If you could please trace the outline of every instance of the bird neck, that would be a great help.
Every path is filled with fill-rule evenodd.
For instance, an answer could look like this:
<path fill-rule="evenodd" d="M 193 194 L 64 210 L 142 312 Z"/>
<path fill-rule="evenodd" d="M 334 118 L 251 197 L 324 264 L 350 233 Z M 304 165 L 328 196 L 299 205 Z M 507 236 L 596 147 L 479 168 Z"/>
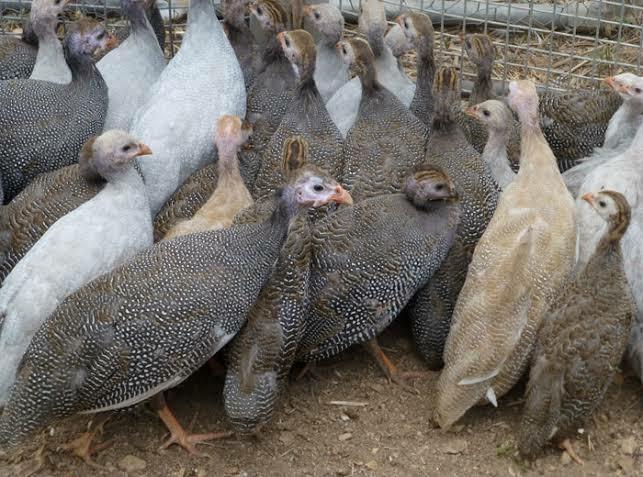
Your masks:
<path fill-rule="evenodd" d="M 280 31 L 276 31 L 274 34 L 266 43 L 263 50 L 262 55 L 265 63 L 268 64 L 278 60 L 287 60 L 283 52 L 283 50 L 276 36 Z"/>
<path fill-rule="evenodd" d="M 360 81 L 362 86 L 362 91 L 367 95 L 371 95 L 381 88 L 377 80 L 377 76 L 375 66 L 371 61 L 367 63 L 362 65 L 359 74 Z"/>
<path fill-rule="evenodd" d="M 239 31 L 243 31 L 249 29 L 245 21 L 245 0 L 229 0 L 223 3 L 224 7 L 223 14 L 225 23 L 229 26 Z"/>
<path fill-rule="evenodd" d="M 643 123 L 642 121 L 632 141 L 626 152 L 631 156 L 635 157 L 640 161 L 643 157 Z"/>
<path fill-rule="evenodd" d="M 24 25 L 22 36 L 22 40 L 26 43 L 33 46 L 38 46 L 38 38 L 33 28 L 32 20 L 27 20 Z"/>
<path fill-rule="evenodd" d="M 477 76 L 472 89 L 469 101 L 469 104 L 475 105 L 490 99 L 493 99 L 491 73 L 491 67 L 486 65 L 478 65 Z"/>
<path fill-rule="evenodd" d="M 457 94 L 454 92 L 444 92 L 441 94 L 434 95 L 433 100 L 435 106 L 432 119 L 432 130 L 446 132 L 451 130 L 455 124 L 453 114 L 451 110 L 457 98 Z"/>
<path fill-rule="evenodd" d="M 489 164 L 494 176 L 498 179 L 503 181 L 507 179 L 511 180 L 515 174 L 510 167 L 507 154 L 507 145 L 510 134 L 508 129 L 502 129 L 490 128 L 487 142 L 485 145 L 482 156 L 485 161 Z"/>
<path fill-rule="evenodd" d="M 122 9 L 129 21 L 133 32 L 139 31 L 148 27 L 152 29 L 147 18 L 143 2 L 131 1 L 132 0 L 122 2 Z"/>
<path fill-rule="evenodd" d="M 384 38 L 384 32 L 379 28 L 375 28 L 371 27 L 366 34 L 366 38 L 370 46 L 373 53 L 376 58 L 381 56 L 383 52 L 385 47 Z"/>
<path fill-rule="evenodd" d="M 238 158 L 237 154 L 238 150 L 238 146 L 228 147 L 223 147 L 219 146 L 218 149 L 219 156 L 217 168 L 219 180 L 223 178 L 241 178 L 240 174 Z"/>
<path fill-rule="evenodd" d="M 296 216 L 300 209 L 300 207 L 296 200 L 294 189 L 287 186 L 280 191 L 277 203 L 277 207 L 271 216 L 270 221 L 273 230 L 277 231 L 285 236 L 292 220 Z"/>
<path fill-rule="evenodd" d="M 417 48 L 417 53 L 418 53 L 416 66 L 417 72 L 416 89 L 422 89 L 430 94 L 433 86 L 433 82 L 435 74 L 435 64 L 432 44 L 427 41 L 419 44 Z"/>
<path fill-rule="evenodd" d="M 68 45 L 64 45 L 64 49 L 65 59 L 71 72 L 73 82 L 89 78 L 91 78 L 97 71 L 95 64 L 90 55 L 74 51 L 73 49 L 68 47 Z"/>

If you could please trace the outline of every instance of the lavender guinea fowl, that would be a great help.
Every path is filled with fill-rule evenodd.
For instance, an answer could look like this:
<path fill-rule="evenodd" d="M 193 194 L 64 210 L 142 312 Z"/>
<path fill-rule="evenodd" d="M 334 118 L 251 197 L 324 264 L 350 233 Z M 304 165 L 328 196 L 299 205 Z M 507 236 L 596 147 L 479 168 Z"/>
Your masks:
<path fill-rule="evenodd" d="M 65 55 L 72 74 L 72 81 L 66 85 L 34 80 L 24 79 L 0 82 L 0 169 L 6 202 L 11 201 L 36 175 L 71 164 L 75 161 L 82 146 L 88 138 L 102 131 L 107 108 L 107 88 L 100 74 L 94 65 L 93 54 L 98 50 L 115 46 L 115 39 L 106 32 L 103 26 L 87 19 L 81 19 L 72 26 L 64 41 Z M 39 121 L 33 122 L 34 115 L 38 115 Z"/>
<path fill-rule="evenodd" d="M 103 57 L 96 65 L 108 87 L 109 104 L 105 121 L 104 130 L 117 129 L 129 130 L 135 113 L 145 100 L 151 86 L 158 78 L 166 63 L 163 52 L 159 46 L 153 30 L 145 14 L 146 5 L 152 0 L 121 0 L 121 10 L 127 17 L 131 26 L 131 34 L 116 48 Z"/>
<path fill-rule="evenodd" d="M 444 343 L 449 332 L 453 310 L 459 293 L 465 281 L 467 270 L 475 247 L 490 221 L 495 210 L 498 198 L 498 191 L 490 169 L 469 143 L 454 119 L 454 104 L 459 104 L 458 74 L 453 68 L 439 68 L 433 85 L 434 103 L 434 113 L 431 128 L 431 134 L 426 150 L 425 163 L 443 168 L 454 183 L 460 198 L 462 214 L 454 243 L 446 258 L 427 286 L 415 296 L 408 309 L 411 320 L 414 341 L 418 350 L 432 369 L 439 369 L 443 362 L 442 358 Z"/>
<path fill-rule="evenodd" d="M 44 2 L 32 2 L 32 13 L 31 28 L 38 38 L 38 50 L 35 63 L 29 78 L 63 84 L 68 84 L 71 80 L 71 72 L 65 58 L 63 47 L 56 32 L 58 21 L 57 15 L 70 0 L 48 0 Z"/>
<path fill-rule="evenodd" d="M 88 282 L 152 243 L 151 221 L 148 202 L 140 175 L 133 166 L 136 157 L 150 153 L 149 148 L 122 131 L 112 130 L 89 142 L 84 150 L 92 156 L 93 167 L 108 182 L 98 194 L 54 223 L 32 247 L 7 276 L 0 290 L 0 314 L 2 325 L 0 333 L 0 354 L 3 364 L 0 374 L 0 404 L 5 402 L 20 361 L 33 335 L 64 298 Z M 129 255 L 118 254 L 118 247 L 126 247 Z"/>
<path fill-rule="evenodd" d="M 248 312 L 275 265 L 293 218 L 300 210 L 338 200 L 345 200 L 346 194 L 335 180 L 313 168 L 303 168 L 279 192 L 278 207 L 270 218 L 264 222 L 189 235 L 161 242 L 135 256 L 128 262 L 85 286 L 67 298 L 37 332 L 25 356 L 9 401 L 0 420 L 0 445 L 12 448 L 54 421 L 81 412 L 92 413 L 132 406 L 179 384 L 224 346 L 241 328 Z M 193 453 L 197 442 L 216 435 L 190 436 L 173 417 L 166 405 L 157 410 L 172 433 L 164 447 L 176 442 Z"/>
<path fill-rule="evenodd" d="M 212 3 L 208 0 L 190 0 L 187 31 L 179 51 L 165 68 L 157 80 L 151 87 L 145 102 L 138 110 L 132 122 L 131 131 L 134 136 L 141 138 L 156 153 L 139 161 L 150 200 L 151 214 L 155 216 L 174 192 L 193 172 L 207 164 L 215 154 L 214 138 L 217 117 L 226 114 L 245 117 L 245 90 L 241 69 L 234 53 L 217 19 Z"/>
<path fill-rule="evenodd" d="M 437 266 L 452 241 L 459 213 L 454 189 L 448 178 L 440 171 L 430 168 L 421 168 L 409 176 L 403 192 L 366 200 L 352 207 L 341 208 L 314 228 L 301 216 L 282 251 L 279 263 L 249 314 L 247 325 L 232 344 L 224 393 L 226 412 L 238 434 L 255 433 L 270 420 L 278 400 L 287 385 L 285 381 L 296 358 L 317 360 L 332 355 L 354 343 L 360 343 L 381 331 L 396 315 L 419 281 L 425 280 Z M 324 261 L 324 275 L 316 266 L 320 261 Z M 378 265 L 387 262 L 386 271 Z"/>
<path fill-rule="evenodd" d="M 277 37 L 285 56 L 291 64 L 297 79 L 297 84 L 294 96 L 287 108 L 282 120 L 266 147 L 254 185 L 253 196 L 257 199 L 273 195 L 274 190 L 284 181 L 282 163 L 284 142 L 291 135 L 302 135 L 310 145 L 310 163 L 327 171 L 336 178 L 342 173 L 342 138 L 327 112 L 314 80 L 316 57 L 316 50 L 312 36 L 303 29 L 279 33 Z"/>
<path fill-rule="evenodd" d="M 362 87 L 362 92 L 358 115 L 345 140 L 343 151 L 344 161 L 343 180 L 356 201 L 382 194 L 400 192 L 409 170 L 423 162 L 427 133 L 427 128 L 389 91 L 380 84 L 374 65 L 374 56 L 367 42 L 360 39 L 352 39 L 338 43 L 337 48 L 342 58 L 359 77 Z"/>
<path fill-rule="evenodd" d="M 549 440 L 555 439 L 577 463 L 583 464 L 572 448 L 570 440 L 602 401 L 615 373 L 619 366 L 628 341 L 633 313 L 632 297 L 625 273 L 620 242 L 629 225 L 631 212 L 625 196 L 617 192 L 603 190 L 593 193 L 584 193 L 582 198 L 607 224 L 600 232 L 599 244 L 588 262 L 572 281 L 563 287 L 552 302 L 537 335 L 522 421 L 518 435 L 518 449 L 524 457 L 535 457 Z"/>
<path fill-rule="evenodd" d="M 6 35 L 0 37 L 0 80 L 17 79 L 27 79 L 33 72 L 39 48 L 39 39 L 34 28 L 36 24 L 45 29 L 47 33 L 55 35 L 55 30 L 58 15 L 62 12 L 70 0 L 34 0 L 31 6 L 30 19 L 25 22 L 21 38 Z"/>

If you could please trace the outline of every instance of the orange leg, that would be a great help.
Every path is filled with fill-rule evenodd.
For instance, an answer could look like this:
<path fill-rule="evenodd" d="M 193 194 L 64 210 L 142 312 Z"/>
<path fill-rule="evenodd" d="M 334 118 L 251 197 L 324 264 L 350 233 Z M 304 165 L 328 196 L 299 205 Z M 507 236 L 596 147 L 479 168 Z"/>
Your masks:
<path fill-rule="evenodd" d="M 111 415 L 107 414 L 97 418 L 97 423 L 93 426 L 93 430 L 85 432 L 72 441 L 59 447 L 59 450 L 68 451 L 79 457 L 88 465 L 97 469 L 106 470 L 106 469 L 93 461 L 92 455 L 110 446 L 111 442 L 105 442 L 92 446 L 93 440 L 99 432 L 102 434 L 104 424 L 110 419 Z"/>
<path fill-rule="evenodd" d="M 418 393 L 418 391 L 407 383 L 406 379 L 422 378 L 427 376 L 431 373 L 423 372 L 400 372 L 397 367 L 393 364 L 383 351 L 379 345 L 376 338 L 373 339 L 364 344 L 365 347 L 369 353 L 376 361 L 379 366 L 389 380 L 399 385 L 405 389 L 413 393 Z"/>
<path fill-rule="evenodd" d="M 170 432 L 170 437 L 162 445 L 159 449 L 165 449 L 174 444 L 181 446 L 191 454 L 199 456 L 208 456 L 197 451 L 195 445 L 206 441 L 224 438 L 231 436 L 232 432 L 224 432 L 201 434 L 190 434 L 183 428 L 167 405 L 162 393 L 160 393 L 152 399 L 152 404 L 161 419 Z"/>
<path fill-rule="evenodd" d="M 583 460 L 578 456 L 573 447 L 571 440 L 567 438 L 563 440 L 563 441 L 559 443 L 559 448 L 567 452 L 571 459 L 575 462 L 580 465 L 584 465 Z"/>

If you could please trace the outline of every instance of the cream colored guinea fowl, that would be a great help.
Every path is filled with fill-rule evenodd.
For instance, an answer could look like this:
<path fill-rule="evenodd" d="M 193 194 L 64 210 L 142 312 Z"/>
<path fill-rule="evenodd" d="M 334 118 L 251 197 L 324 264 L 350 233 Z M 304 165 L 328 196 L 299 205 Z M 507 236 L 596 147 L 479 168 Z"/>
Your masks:
<path fill-rule="evenodd" d="M 538 120 L 538 97 L 534 84 L 528 81 L 511 81 L 509 102 L 521 121 L 521 147 L 520 170 L 514 181 L 501 196 L 490 224 L 476 246 L 465 282 L 455 307 L 452 326 L 444 350 L 445 366 L 437 383 L 437 402 L 434 419 L 442 428 L 448 428 L 470 408 L 486 398 L 493 404 L 513 386 L 523 374 L 533 347 L 537 329 L 553 295 L 570 276 L 575 260 L 575 225 L 574 202 L 562 180 L 555 158 L 541 132 Z"/>
<path fill-rule="evenodd" d="M 192 219 L 180 222 L 173 227 L 163 239 L 169 239 L 179 236 L 209 230 L 216 230 L 229 227 L 240 210 L 250 206 L 253 202 L 251 194 L 246 187 L 240 174 L 237 153 L 239 149 L 252 133 L 252 129 L 248 123 L 243 123 L 239 117 L 228 115 L 223 115 L 218 119 L 215 140 L 218 151 L 218 179 L 216 189 L 206 203 L 197 211 Z"/>

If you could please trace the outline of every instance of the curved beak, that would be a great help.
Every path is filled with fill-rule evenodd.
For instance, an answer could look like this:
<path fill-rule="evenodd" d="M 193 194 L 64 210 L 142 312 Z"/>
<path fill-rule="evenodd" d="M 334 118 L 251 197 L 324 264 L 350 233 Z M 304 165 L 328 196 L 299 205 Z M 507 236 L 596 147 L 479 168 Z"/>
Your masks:
<path fill-rule="evenodd" d="M 581 199 L 585 201 L 592 206 L 593 206 L 594 202 L 594 198 L 592 193 L 586 192 L 581 197 Z"/>
<path fill-rule="evenodd" d="M 147 155 L 153 154 L 152 149 L 151 151 L 150 147 L 145 144 L 141 143 L 137 152 L 134 157 L 138 156 Z"/>
<path fill-rule="evenodd" d="M 335 202 L 339 204 L 346 204 L 350 205 L 354 203 L 351 195 L 340 185 L 338 185 L 335 190 L 335 192 L 329 199 L 329 201 Z"/>
<path fill-rule="evenodd" d="M 603 82 L 613 88 L 616 89 L 616 83 L 613 76 L 611 76 L 603 79 Z"/>
<path fill-rule="evenodd" d="M 478 107 L 476 106 L 471 106 L 465 109 L 465 114 L 467 114 L 469 116 L 476 118 L 477 116 Z"/>

